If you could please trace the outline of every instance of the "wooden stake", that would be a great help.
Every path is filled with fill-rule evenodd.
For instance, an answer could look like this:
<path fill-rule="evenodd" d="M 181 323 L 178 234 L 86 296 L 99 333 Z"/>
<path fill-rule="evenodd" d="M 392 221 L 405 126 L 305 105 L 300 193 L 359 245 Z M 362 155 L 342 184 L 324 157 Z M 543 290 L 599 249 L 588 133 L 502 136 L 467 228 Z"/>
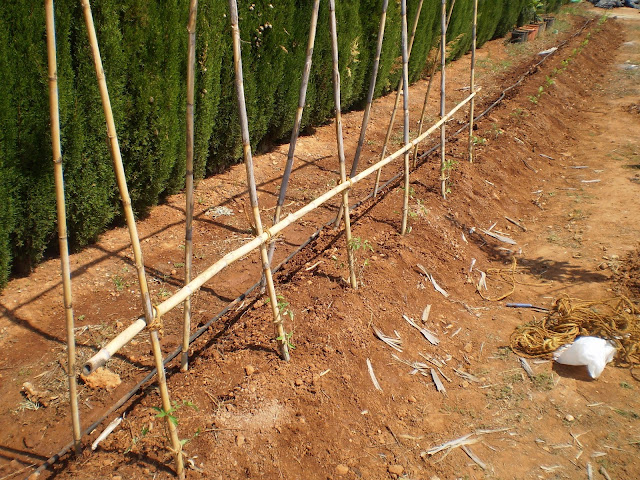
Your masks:
<path fill-rule="evenodd" d="M 286 164 L 279 192 L 279 195 L 274 215 L 273 224 L 279 223 L 282 207 L 284 204 L 289 180 L 292 170 L 296 145 L 298 137 L 304 109 L 313 53 L 316 34 L 319 6 L 320 0 L 314 0 L 309 33 L 305 62 L 299 96 L 299 100 L 291 136 Z M 275 248 L 275 241 L 272 241 L 269 246 L 268 256 L 270 266 L 272 261 Z"/>
<path fill-rule="evenodd" d="M 240 32 L 238 22 L 238 13 L 236 0 L 229 0 L 230 16 L 233 46 L 236 93 L 242 136 L 244 161 L 245 165 L 250 199 L 256 231 L 258 237 L 263 234 L 263 229 L 259 209 L 257 191 L 254 173 L 244 90 Z M 267 248 L 265 243 L 260 243 L 260 252 L 263 272 L 265 279 L 274 321 L 275 333 L 281 358 L 286 361 L 290 360 L 287 339 L 273 281 L 272 273 L 269 262 Z"/>
<path fill-rule="evenodd" d="M 195 78 L 196 32 L 198 0 L 190 0 L 188 27 L 187 76 L 186 136 L 186 211 L 185 240 L 185 286 L 191 281 L 193 249 L 193 229 L 194 191 L 194 174 L 193 170 L 194 150 L 194 96 Z M 184 300 L 183 342 L 182 347 L 181 368 L 183 372 L 188 370 L 188 355 L 191 318 L 191 296 Z"/>
<path fill-rule="evenodd" d="M 418 136 L 420 136 L 423 128 L 426 111 L 436 69 L 438 64 L 437 55 L 431 66 L 429 74 L 429 79 L 427 89 L 424 100 L 420 119 L 418 123 Z M 451 19 L 453 9 L 455 5 L 455 0 L 452 0 L 447 17 L 447 29 Z M 417 144 L 413 152 L 413 168 L 417 167 L 417 160 L 418 146 Z M 437 44 L 436 49 L 439 53 L 441 39 L 439 38 Z"/>
<path fill-rule="evenodd" d="M 343 184 L 347 182 L 346 171 L 341 114 L 341 99 L 338 54 L 337 31 L 337 24 L 335 14 L 335 0 L 329 0 L 330 20 L 330 26 L 332 45 L 333 81 L 334 92 L 336 135 L 340 169 L 340 179 Z M 342 206 L 344 210 L 345 233 L 348 263 L 350 274 L 350 283 L 353 289 L 357 289 L 357 281 L 355 271 L 351 231 L 348 192 L 348 188 L 342 191 Z"/>
<path fill-rule="evenodd" d="M 397 88 L 395 101 L 384 142 L 380 158 L 385 158 L 386 152 L 393 128 L 396 114 L 399 104 L 400 92 L 403 88 L 402 76 Z M 410 57 L 420 15 L 423 4 L 423 0 L 419 0 L 417 9 L 413 24 L 411 38 L 409 42 L 408 53 L 408 59 Z M 379 186 L 381 171 L 377 171 L 374 187 L 374 197 L 377 196 Z"/>
<path fill-rule="evenodd" d="M 401 41 L 403 68 L 402 80 L 403 88 L 403 100 L 404 122 L 403 139 L 406 146 L 409 142 L 409 106 L 408 102 L 409 98 L 408 81 L 408 62 L 407 39 L 407 27 L 406 0 L 402 0 L 401 5 L 402 27 L 402 34 Z M 410 171 L 410 165 L 409 161 L 410 151 L 404 152 L 404 193 L 403 212 L 401 228 L 401 235 L 405 235 L 407 228 L 409 207 Z"/>
<path fill-rule="evenodd" d="M 475 87 L 475 70 L 476 54 L 477 32 L 477 22 L 478 0 L 474 0 L 473 16 L 472 35 L 471 65 L 470 74 L 470 91 L 474 91 Z M 475 98 L 471 100 L 469 115 L 469 141 L 468 146 L 469 158 L 469 162 L 473 162 L 474 149 L 473 136 L 474 116 Z"/>
<path fill-rule="evenodd" d="M 160 304 L 156 305 L 154 309 L 157 317 L 161 317 L 171 311 L 183 302 L 185 298 L 192 295 L 208 281 L 220 272 L 262 245 L 268 243 L 275 236 L 293 224 L 354 184 L 363 180 L 381 168 L 391 163 L 430 135 L 439 128 L 441 124 L 457 113 L 477 92 L 473 92 L 452 109 L 446 116 L 437 122 L 421 135 L 397 151 L 351 178 L 349 182 L 341 183 L 321 195 L 297 211 L 290 214 L 280 221 L 237 249 L 228 253 L 197 276 L 187 285 Z M 138 319 L 112 340 L 84 365 L 87 373 L 101 366 L 123 346 L 127 344 L 138 333 L 143 329 L 144 320 Z"/>
<path fill-rule="evenodd" d="M 379 66 L 379 62 L 383 43 L 386 20 L 386 15 L 388 7 L 388 0 L 383 0 L 382 12 L 379 27 L 377 47 L 373 65 L 368 94 L 361 127 L 359 140 L 349 176 L 353 177 L 356 173 L 364 142 L 369 121 L 371 108 L 374 94 Z M 344 210 L 341 205 L 340 211 L 334 223 L 334 228 L 340 224 Z"/>
<path fill-rule="evenodd" d="M 85 22 L 95 69 L 107 126 L 107 133 L 114 170 L 132 245 L 135 264 L 138 276 L 141 298 L 146 322 L 148 326 L 157 328 L 160 324 L 160 318 L 154 320 L 154 314 L 148 289 L 142 253 L 133 211 L 129 194 L 110 101 L 89 0 L 81 0 Z M 170 402 L 157 330 L 151 328 L 150 333 L 153 352 L 158 370 L 158 382 L 162 400 L 162 408 L 167 412 L 173 407 Z M 166 420 L 176 461 L 176 473 L 180 478 L 184 478 L 184 466 L 182 454 L 182 448 L 175 426 L 167 415 Z"/>
<path fill-rule="evenodd" d="M 447 30 L 446 21 L 446 0 L 442 0 L 441 5 L 441 40 L 440 44 L 441 56 L 441 85 L 440 108 L 440 118 L 444 117 L 445 113 L 445 93 L 446 77 L 445 73 L 446 53 L 446 34 Z M 441 126 L 441 137 L 440 141 L 441 145 L 441 192 L 444 199 L 446 199 L 446 181 L 447 179 L 445 147 L 446 139 L 446 126 L 444 121 Z"/>
<path fill-rule="evenodd" d="M 70 404 L 75 455 L 79 455 L 81 451 L 81 430 L 77 394 L 75 337 L 74 332 L 74 317 L 72 305 L 72 293 L 67 231 L 61 146 L 58 93 L 54 9 L 53 0 L 45 0 L 49 86 L 49 98 L 51 125 L 51 131 L 56 197 L 59 244 L 63 290 L 63 299 L 66 323 L 67 343 L 67 371 L 70 399 Z"/>

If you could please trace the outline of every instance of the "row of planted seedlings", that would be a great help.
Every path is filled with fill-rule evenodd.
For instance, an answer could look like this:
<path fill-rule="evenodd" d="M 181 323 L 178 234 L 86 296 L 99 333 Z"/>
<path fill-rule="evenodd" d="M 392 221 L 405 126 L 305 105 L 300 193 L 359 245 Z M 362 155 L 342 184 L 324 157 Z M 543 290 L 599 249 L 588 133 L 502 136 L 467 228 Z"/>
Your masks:
<path fill-rule="evenodd" d="M 357 174 L 357 169 L 369 121 L 385 29 L 388 0 L 383 0 L 376 51 L 358 145 L 349 175 L 347 175 L 341 116 L 341 100 L 335 0 L 328 0 L 333 71 L 336 141 L 340 172 L 340 183 L 303 207 L 282 219 L 282 210 L 293 165 L 296 144 L 300 129 L 313 53 L 320 0 L 314 0 L 304 67 L 285 171 L 282 178 L 272 226 L 264 229 L 260 214 L 249 134 L 249 122 L 245 101 L 239 20 L 236 0 L 229 0 L 230 23 L 233 48 L 236 93 L 249 195 L 256 235 L 253 239 L 220 259 L 193 279 L 191 270 L 193 251 L 193 189 L 195 40 L 198 0 L 189 0 L 187 68 L 186 169 L 185 285 L 171 297 L 156 306 L 151 304 L 141 247 L 124 171 L 116 129 L 89 0 L 81 0 L 82 8 L 106 122 L 109 147 L 133 251 L 144 315 L 115 337 L 83 366 L 83 372 L 87 375 L 104 365 L 119 350 L 146 328 L 149 332 L 162 402 L 162 411 L 170 412 L 172 407 L 167 384 L 159 337 L 163 316 L 182 304 L 184 312 L 181 370 L 187 371 L 191 324 L 190 297 L 222 270 L 256 249 L 261 253 L 263 282 L 271 305 L 279 354 L 284 361 L 289 360 L 287 335 L 278 304 L 271 266 L 276 236 L 284 230 L 337 195 L 343 199 L 334 225 L 344 222 L 351 288 L 357 288 L 350 224 L 349 191 L 352 185 L 376 173 L 374 192 L 378 193 L 380 170 L 403 155 L 404 163 L 404 200 L 401 233 L 405 234 L 407 230 L 410 159 L 412 149 L 415 169 L 418 145 L 436 130 L 440 129 L 442 195 L 446 198 L 445 126 L 447 121 L 465 105 L 470 102 L 469 161 L 473 158 L 473 104 L 475 96 L 474 72 L 478 0 L 474 0 L 474 12 L 472 30 L 472 56 L 470 94 L 446 114 L 444 100 L 445 88 L 446 30 L 456 0 L 451 0 L 448 11 L 446 0 L 441 0 L 441 35 L 437 50 L 440 54 L 441 84 L 440 120 L 422 133 L 426 108 L 437 63 L 432 63 L 417 138 L 409 140 L 409 111 L 408 64 L 423 1 L 418 4 L 410 40 L 408 33 L 406 0 L 401 0 L 402 32 L 401 38 L 402 72 L 385 142 L 378 162 Z M 74 321 L 67 240 L 57 86 L 54 14 L 53 0 L 46 0 L 50 106 L 53 155 L 58 211 L 58 219 L 68 350 L 68 372 L 73 428 L 73 448 L 80 453 L 82 436 L 76 393 Z M 392 154 L 385 155 L 399 102 L 401 91 L 403 98 L 403 146 Z M 183 453 L 176 426 L 169 415 L 165 415 L 178 477 L 184 478 Z"/>

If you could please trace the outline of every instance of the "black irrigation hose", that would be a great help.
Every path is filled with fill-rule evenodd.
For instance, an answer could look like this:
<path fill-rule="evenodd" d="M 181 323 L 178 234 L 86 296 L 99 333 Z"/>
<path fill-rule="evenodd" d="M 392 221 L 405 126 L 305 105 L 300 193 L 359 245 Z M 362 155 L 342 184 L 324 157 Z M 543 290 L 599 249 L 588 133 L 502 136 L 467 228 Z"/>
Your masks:
<path fill-rule="evenodd" d="M 473 120 L 477 121 L 482 118 L 505 99 L 507 93 L 518 86 L 529 76 L 533 74 L 535 69 L 543 63 L 571 40 L 582 33 L 594 19 L 589 19 L 578 31 L 566 40 L 560 43 L 557 50 L 545 56 L 524 74 L 513 84 L 502 91 L 499 97 Z M 108 416 L 121 407 L 139 391 L 143 385 L 151 380 L 158 371 L 154 368 L 139 382 L 104 413 L 102 417 L 94 422 L 82 432 L 82 437 L 88 435 L 100 425 Z M 221 311 L 192 334 L 189 339 L 189 344 L 191 344 L 204 333 L 218 320 L 229 312 L 232 308 L 245 299 L 260 285 L 262 281 L 258 281 L 230 303 Z M 317 238 L 324 229 L 334 223 L 332 219 L 318 229 L 278 265 L 273 271 L 275 273 L 290 261 L 296 255 Z M 57 453 L 44 462 L 32 473 L 39 474 L 54 464 L 73 447 L 74 442 L 70 442 Z M 426 157 L 440 148 L 440 143 L 419 155 L 419 166 L 426 162 Z M 182 350 L 181 345 L 168 355 L 164 361 L 165 366 L 178 356 Z M 401 172 L 392 177 L 381 186 L 378 193 L 405 174 Z M 375 196 L 370 193 L 351 207 L 356 209 Z M 447 140 L 454 138 L 469 127 L 468 121 L 458 130 L 449 136 Z"/>

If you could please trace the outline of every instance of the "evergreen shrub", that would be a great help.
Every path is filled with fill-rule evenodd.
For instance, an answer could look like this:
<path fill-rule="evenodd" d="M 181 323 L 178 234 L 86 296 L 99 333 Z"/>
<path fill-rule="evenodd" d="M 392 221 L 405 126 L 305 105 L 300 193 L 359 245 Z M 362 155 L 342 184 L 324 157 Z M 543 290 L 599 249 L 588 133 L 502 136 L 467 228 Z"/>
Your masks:
<path fill-rule="evenodd" d="M 133 207 L 137 215 L 145 215 L 159 200 L 183 188 L 185 164 L 185 85 L 188 3 L 175 0 L 105 0 L 91 3 Z M 57 243 L 54 187 L 50 136 L 44 7 L 41 3 L 6 0 L 0 2 L 0 237 L 0 287 L 6 283 L 10 271 L 27 273 Z M 119 219 L 121 210 L 108 147 L 104 116 L 79 1 L 75 0 L 55 1 L 59 93 L 64 173 L 70 245 L 75 249 L 95 240 L 100 233 Z M 256 0 L 239 2 L 245 88 L 252 146 L 258 150 L 289 137 L 296 108 L 309 30 L 312 0 Z M 195 121 L 195 175 L 198 180 L 242 160 L 235 94 L 227 0 L 199 0 L 197 27 Z M 336 0 L 342 110 L 362 107 L 367 95 L 382 4 L 382 0 Z M 332 69 L 327 0 L 321 2 L 313 61 L 302 128 L 323 124 L 333 117 Z M 401 76 L 400 25 L 400 0 L 390 0 L 375 96 L 395 90 Z M 409 65 L 411 82 L 420 78 L 440 37 L 440 2 L 424 0 Z M 531 0 L 479 0 L 478 44 L 507 33 Z M 449 61 L 463 55 L 470 47 L 473 0 L 457 0 L 447 37 Z M 410 34 L 419 1 L 408 0 L 408 29 Z M 547 0 L 545 10 L 555 10 L 563 1 Z"/>

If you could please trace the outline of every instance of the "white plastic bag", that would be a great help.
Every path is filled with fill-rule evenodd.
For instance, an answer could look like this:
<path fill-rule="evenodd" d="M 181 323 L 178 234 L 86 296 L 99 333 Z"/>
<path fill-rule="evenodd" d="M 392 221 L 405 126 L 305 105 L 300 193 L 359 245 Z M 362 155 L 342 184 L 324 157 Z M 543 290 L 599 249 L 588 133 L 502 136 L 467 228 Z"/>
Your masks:
<path fill-rule="evenodd" d="M 581 365 L 586 365 L 590 376 L 595 379 L 599 377 L 607 363 L 611 362 L 615 356 L 616 348 L 611 342 L 605 339 L 596 337 L 577 337 L 573 343 L 562 347 L 554 353 L 554 360 L 560 364 L 580 366 Z"/>

